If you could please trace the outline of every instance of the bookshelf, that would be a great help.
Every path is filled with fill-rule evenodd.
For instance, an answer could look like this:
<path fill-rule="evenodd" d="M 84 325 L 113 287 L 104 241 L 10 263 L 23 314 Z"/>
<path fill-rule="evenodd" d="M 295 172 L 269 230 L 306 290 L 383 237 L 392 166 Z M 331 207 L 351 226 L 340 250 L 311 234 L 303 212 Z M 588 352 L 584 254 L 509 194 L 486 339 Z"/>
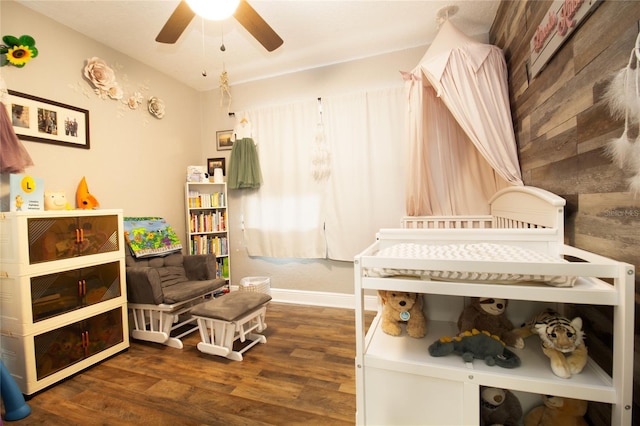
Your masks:
<path fill-rule="evenodd" d="M 187 250 L 188 254 L 216 254 L 217 275 L 226 279 L 230 285 L 230 267 L 227 198 L 227 192 L 226 183 L 196 182 L 187 182 L 185 188 L 186 228 L 188 245 Z"/>

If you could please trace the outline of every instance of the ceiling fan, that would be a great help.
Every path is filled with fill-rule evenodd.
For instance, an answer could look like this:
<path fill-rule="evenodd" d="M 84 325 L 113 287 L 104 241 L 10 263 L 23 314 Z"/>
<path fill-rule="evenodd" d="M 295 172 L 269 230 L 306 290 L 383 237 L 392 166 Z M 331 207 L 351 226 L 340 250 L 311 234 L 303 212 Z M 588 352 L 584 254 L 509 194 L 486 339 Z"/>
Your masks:
<path fill-rule="evenodd" d="M 276 49 L 283 44 L 283 40 L 279 36 L 255 10 L 246 0 L 240 0 L 238 5 L 233 14 L 234 18 L 261 44 L 270 52 Z M 192 20 L 197 15 L 189 5 L 186 0 L 181 0 L 180 2 L 156 38 L 156 42 L 171 44 L 175 43 Z"/>

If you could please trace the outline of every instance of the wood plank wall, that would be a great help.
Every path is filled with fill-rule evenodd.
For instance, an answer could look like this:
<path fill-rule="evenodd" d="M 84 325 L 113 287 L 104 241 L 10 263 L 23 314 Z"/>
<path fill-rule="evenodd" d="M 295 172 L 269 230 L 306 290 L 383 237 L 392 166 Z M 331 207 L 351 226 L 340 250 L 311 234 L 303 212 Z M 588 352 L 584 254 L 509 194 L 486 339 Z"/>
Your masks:
<path fill-rule="evenodd" d="M 620 137 L 624 128 L 623 122 L 612 118 L 603 99 L 603 93 L 613 73 L 626 66 L 639 29 L 640 2 L 604 0 L 573 34 L 537 77 L 530 80 L 527 75 L 530 40 L 552 4 L 551 0 L 502 1 L 490 32 L 491 43 L 503 48 L 509 71 L 510 101 L 521 166 L 525 184 L 542 187 L 567 199 L 566 238 L 567 244 L 636 265 L 635 338 L 638 342 L 640 327 L 638 302 L 640 298 L 640 195 L 636 197 L 628 191 L 626 179 L 630 178 L 604 155 L 604 147 L 609 140 Z M 575 310 L 584 320 L 590 354 L 603 368 L 611 370 L 611 308 L 576 306 Z M 634 424 L 640 424 L 640 353 L 636 344 L 634 375 Z M 602 404 L 590 404 L 588 416 L 591 424 L 610 424 L 610 408 Z"/>

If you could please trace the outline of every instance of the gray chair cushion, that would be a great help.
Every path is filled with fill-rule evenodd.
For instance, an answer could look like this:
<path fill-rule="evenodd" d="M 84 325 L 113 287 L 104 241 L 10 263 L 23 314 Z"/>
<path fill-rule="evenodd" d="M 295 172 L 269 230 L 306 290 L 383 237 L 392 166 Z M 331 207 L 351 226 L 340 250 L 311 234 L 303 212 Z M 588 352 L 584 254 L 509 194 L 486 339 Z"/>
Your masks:
<path fill-rule="evenodd" d="M 169 287 L 188 281 L 184 268 L 181 266 L 166 266 L 155 268 L 158 273 L 163 290 Z"/>
<path fill-rule="evenodd" d="M 262 293 L 252 292 L 238 292 L 229 293 L 225 295 L 198 305 L 190 311 L 192 315 L 222 320 L 231 322 L 257 309 L 272 299 L 270 295 Z"/>
<path fill-rule="evenodd" d="M 226 284 L 225 280 L 220 278 L 220 279 L 197 281 L 183 281 L 180 285 L 164 286 L 163 289 L 163 304 L 172 304 L 188 300 L 202 295 L 206 293 L 222 287 Z"/>

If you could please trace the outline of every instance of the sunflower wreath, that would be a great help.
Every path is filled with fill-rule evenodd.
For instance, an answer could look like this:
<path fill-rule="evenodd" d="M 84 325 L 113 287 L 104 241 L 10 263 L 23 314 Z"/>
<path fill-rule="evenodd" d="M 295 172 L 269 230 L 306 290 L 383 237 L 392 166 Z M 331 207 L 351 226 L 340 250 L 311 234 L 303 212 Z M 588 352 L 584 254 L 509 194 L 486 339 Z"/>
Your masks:
<path fill-rule="evenodd" d="M 4 35 L 2 39 L 3 44 L 0 44 L 0 66 L 11 65 L 20 68 L 24 67 L 28 61 L 38 56 L 38 50 L 35 46 L 35 39 L 28 35 L 23 35 L 18 38 L 11 35 Z"/>

